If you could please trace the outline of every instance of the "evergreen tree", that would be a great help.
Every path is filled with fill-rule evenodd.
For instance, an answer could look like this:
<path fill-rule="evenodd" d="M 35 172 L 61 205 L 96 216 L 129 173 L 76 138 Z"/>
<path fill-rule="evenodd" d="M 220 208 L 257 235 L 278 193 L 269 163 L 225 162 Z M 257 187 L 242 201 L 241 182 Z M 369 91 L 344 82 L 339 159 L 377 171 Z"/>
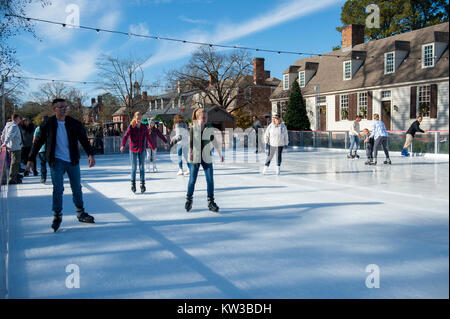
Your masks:
<path fill-rule="evenodd" d="M 286 113 L 283 116 L 285 124 L 289 130 L 310 130 L 310 122 L 307 114 L 305 101 L 302 95 L 301 90 L 297 81 L 294 81 L 293 85 L 292 85 Z"/>
<path fill-rule="evenodd" d="M 242 107 L 232 112 L 233 116 L 235 116 L 235 123 L 237 128 L 241 128 L 244 130 L 252 126 L 252 120 L 250 114 L 245 110 Z"/>

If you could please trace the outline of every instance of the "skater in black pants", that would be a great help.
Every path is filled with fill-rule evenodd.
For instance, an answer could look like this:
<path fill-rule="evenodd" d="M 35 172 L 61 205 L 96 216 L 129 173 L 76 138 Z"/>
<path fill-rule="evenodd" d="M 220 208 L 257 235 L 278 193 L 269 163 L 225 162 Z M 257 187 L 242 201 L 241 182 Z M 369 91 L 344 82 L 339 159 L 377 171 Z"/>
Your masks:
<path fill-rule="evenodd" d="M 260 120 L 254 115 L 252 119 L 253 121 L 253 122 L 252 126 L 255 131 L 256 137 L 256 148 L 255 153 L 258 153 L 259 151 L 259 129 L 262 129 L 263 127 Z"/>
<path fill-rule="evenodd" d="M 373 137 L 370 137 L 370 133 L 368 129 L 366 128 L 364 129 L 363 130 L 364 136 L 363 136 L 366 152 L 367 157 L 367 161 L 365 163 L 366 165 L 370 165 L 373 160 L 373 155 L 374 141 Z M 367 143 L 366 141 L 367 139 Z"/>

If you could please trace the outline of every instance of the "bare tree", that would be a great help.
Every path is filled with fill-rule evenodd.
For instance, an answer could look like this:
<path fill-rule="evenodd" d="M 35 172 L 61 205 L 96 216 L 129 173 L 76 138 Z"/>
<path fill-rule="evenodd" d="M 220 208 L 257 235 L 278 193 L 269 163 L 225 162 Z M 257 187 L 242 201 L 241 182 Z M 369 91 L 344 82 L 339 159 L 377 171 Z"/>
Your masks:
<path fill-rule="evenodd" d="M 46 115 L 50 113 L 51 103 L 53 99 L 58 98 L 62 98 L 66 100 L 69 106 L 69 110 L 68 115 L 77 119 L 83 122 L 83 116 L 85 112 L 84 104 L 86 103 L 87 99 L 87 95 L 75 88 L 67 85 L 61 82 L 50 82 L 41 85 L 38 92 L 34 92 L 32 95 L 34 100 L 41 105 L 43 109 L 42 114 Z"/>
<path fill-rule="evenodd" d="M 237 100 L 244 100 L 243 96 L 246 89 L 251 86 L 253 82 L 250 76 L 253 69 L 253 65 L 251 57 L 247 51 L 241 50 L 235 50 L 230 53 L 221 53 L 210 47 L 200 47 L 192 56 L 188 64 L 180 69 L 169 72 L 168 77 L 170 83 L 175 87 L 177 82 L 191 90 L 198 90 L 203 95 L 206 103 L 219 105 L 225 109 L 232 108 L 230 112 L 247 105 L 247 101 L 237 105 Z"/>
<path fill-rule="evenodd" d="M 140 90 L 143 86 L 144 77 L 144 73 L 142 69 L 142 65 L 147 59 L 131 57 L 124 59 L 103 55 L 97 62 L 97 66 L 100 71 L 99 76 L 102 80 L 102 84 L 99 88 L 111 93 L 113 95 L 118 98 L 120 102 L 126 109 L 126 113 L 129 121 L 131 119 L 136 111 L 145 112 L 149 106 L 142 99 Z"/>

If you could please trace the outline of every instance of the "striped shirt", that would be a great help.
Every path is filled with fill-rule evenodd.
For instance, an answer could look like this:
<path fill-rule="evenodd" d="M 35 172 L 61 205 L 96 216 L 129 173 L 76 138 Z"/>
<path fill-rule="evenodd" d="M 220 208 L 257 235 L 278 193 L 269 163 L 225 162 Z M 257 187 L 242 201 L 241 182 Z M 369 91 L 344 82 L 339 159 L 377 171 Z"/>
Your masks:
<path fill-rule="evenodd" d="M 130 150 L 134 153 L 140 153 L 146 150 L 147 142 L 153 150 L 155 147 L 151 141 L 150 133 L 146 125 L 141 124 L 140 127 L 134 127 L 130 125 L 127 130 L 123 138 L 122 139 L 121 146 L 125 146 L 129 138 L 130 140 Z"/>

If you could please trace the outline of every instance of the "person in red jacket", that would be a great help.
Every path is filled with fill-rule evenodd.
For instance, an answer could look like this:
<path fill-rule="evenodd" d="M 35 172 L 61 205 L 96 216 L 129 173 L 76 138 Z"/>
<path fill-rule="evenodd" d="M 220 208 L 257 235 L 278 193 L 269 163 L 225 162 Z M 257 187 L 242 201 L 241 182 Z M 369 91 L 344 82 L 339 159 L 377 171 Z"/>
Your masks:
<path fill-rule="evenodd" d="M 153 165 L 153 172 L 157 172 L 156 162 L 157 146 L 157 139 L 160 138 L 165 144 L 166 150 L 168 145 L 168 141 L 157 127 L 155 121 L 151 120 L 149 124 L 150 138 L 151 136 L 151 142 L 155 147 L 155 149 L 153 149 L 148 145 L 146 152 L 147 152 L 147 157 L 146 162 L 148 166 L 147 168 L 147 172 L 151 172 L 150 167 L 150 163 L 154 164 Z"/>
<path fill-rule="evenodd" d="M 123 152 L 125 148 L 126 143 L 130 140 L 129 149 L 130 147 L 131 175 L 131 189 L 134 194 L 136 191 L 136 168 L 137 160 L 139 160 L 140 180 L 141 184 L 140 185 L 141 193 L 144 193 L 146 189 L 145 186 L 145 150 L 148 143 L 152 149 L 156 148 L 153 144 L 151 140 L 150 133 L 146 125 L 142 125 L 142 116 L 140 112 L 136 112 L 123 138 L 122 139 L 120 151 Z"/>

